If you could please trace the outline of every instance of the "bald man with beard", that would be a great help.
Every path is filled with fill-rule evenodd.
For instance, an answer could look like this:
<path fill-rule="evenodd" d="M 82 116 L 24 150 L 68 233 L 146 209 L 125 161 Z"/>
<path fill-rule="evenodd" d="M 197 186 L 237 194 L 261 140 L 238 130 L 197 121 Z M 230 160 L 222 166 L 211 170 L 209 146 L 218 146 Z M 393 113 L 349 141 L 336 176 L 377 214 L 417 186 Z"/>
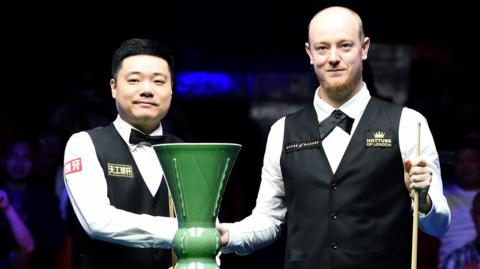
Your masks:
<path fill-rule="evenodd" d="M 217 226 L 221 234 L 224 253 L 235 252 L 242 256 L 270 244 L 279 237 L 282 224 L 286 224 L 287 235 L 285 269 L 322 268 L 330 269 L 359 268 L 410 268 L 412 220 L 412 198 L 415 190 L 419 190 L 420 228 L 426 233 L 439 237 L 448 229 L 450 213 L 443 191 L 437 150 L 426 120 L 421 114 L 411 109 L 383 101 L 371 96 L 362 76 L 363 61 L 367 59 L 370 40 L 364 33 L 361 19 L 357 13 L 345 7 L 329 7 L 317 13 L 310 22 L 308 39 L 305 48 L 319 83 L 311 104 L 296 112 L 279 119 L 271 128 L 268 138 L 262 171 L 262 179 L 255 209 L 250 216 L 236 223 L 222 223 Z M 421 158 L 416 158 L 416 123 L 421 122 Z"/>

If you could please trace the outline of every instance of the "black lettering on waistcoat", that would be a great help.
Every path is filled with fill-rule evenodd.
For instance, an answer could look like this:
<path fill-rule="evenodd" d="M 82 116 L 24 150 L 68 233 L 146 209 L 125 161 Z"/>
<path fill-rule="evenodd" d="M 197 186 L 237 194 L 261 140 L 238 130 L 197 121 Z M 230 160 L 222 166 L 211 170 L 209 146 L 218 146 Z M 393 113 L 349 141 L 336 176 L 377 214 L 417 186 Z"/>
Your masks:
<path fill-rule="evenodd" d="M 307 149 L 316 148 L 321 146 L 321 140 L 317 140 L 299 142 L 295 142 L 286 144 L 285 149 L 285 153 Z"/>

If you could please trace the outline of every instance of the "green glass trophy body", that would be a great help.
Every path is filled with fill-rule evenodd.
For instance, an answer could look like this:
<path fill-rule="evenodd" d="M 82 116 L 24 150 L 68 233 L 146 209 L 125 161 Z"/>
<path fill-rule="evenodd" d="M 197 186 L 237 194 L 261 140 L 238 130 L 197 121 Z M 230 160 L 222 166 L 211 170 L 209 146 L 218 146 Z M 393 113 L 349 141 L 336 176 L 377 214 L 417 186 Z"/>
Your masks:
<path fill-rule="evenodd" d="M 175 144 L 165 144 L 153 145 L 162 166 L 171 194 L 175 207 L 179 228 L 175 235 L 174 242 L 175 253 L 179 259 L 174 269 L 218 269 L 215 259 L 221 246 L 220 236 L 215 227 L 221 201 L 229 175 L 241 146 L 237 144 L 223 143 L 177 143 Z"/>

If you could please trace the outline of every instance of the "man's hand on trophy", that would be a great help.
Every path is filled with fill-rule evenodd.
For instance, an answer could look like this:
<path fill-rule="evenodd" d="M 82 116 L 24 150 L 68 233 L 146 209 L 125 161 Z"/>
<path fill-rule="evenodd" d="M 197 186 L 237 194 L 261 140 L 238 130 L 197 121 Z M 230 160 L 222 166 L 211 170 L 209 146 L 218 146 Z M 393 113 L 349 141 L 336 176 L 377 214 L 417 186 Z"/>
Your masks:
<path fill-rule="evenodd" d="M 216 229 L 217 229 L 221 236 L 221 243 L 222 247 L 224 247 L 228 244 L 229 240 L 229 231 L 227 225 L 219 223 L 216 224 Z"/>

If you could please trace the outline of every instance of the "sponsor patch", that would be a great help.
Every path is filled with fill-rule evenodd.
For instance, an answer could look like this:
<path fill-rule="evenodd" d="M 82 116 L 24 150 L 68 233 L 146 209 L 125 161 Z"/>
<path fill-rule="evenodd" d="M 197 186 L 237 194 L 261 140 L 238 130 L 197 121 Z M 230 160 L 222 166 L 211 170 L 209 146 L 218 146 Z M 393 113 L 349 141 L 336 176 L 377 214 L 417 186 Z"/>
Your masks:
<path fill-rule="evenodd" d="M 124 177 L 128 177 L 133 178 L 133 169 L 131 165 L 120 164 L 116 164 L 108 163 L 108 175 L 111 176 Z"/>
<path fill-rule="evenodd" d="M 321 144 L 321 140 L 315 140 L 311 141 L 299 142 L 290 143 L 285 146 L 285 152 L 299 151 L 300 150 L 311 148 L 315 148 L 320 146 Z"/>
<path fill-rule="evenodd" d="M 392 146 L 392 136 L 391 132 L 378 130 L 373 131 L 371 130 L 366 132 L 366 147 L 387 148 L 391 148 Z"/>
<path fill-rule="evenodd" d="M 82 170 L 82 163 L 81 158 L 76 158 L 65 163 L 64 166 L 64 175 L 70 174 L 83 171 Z"/>

